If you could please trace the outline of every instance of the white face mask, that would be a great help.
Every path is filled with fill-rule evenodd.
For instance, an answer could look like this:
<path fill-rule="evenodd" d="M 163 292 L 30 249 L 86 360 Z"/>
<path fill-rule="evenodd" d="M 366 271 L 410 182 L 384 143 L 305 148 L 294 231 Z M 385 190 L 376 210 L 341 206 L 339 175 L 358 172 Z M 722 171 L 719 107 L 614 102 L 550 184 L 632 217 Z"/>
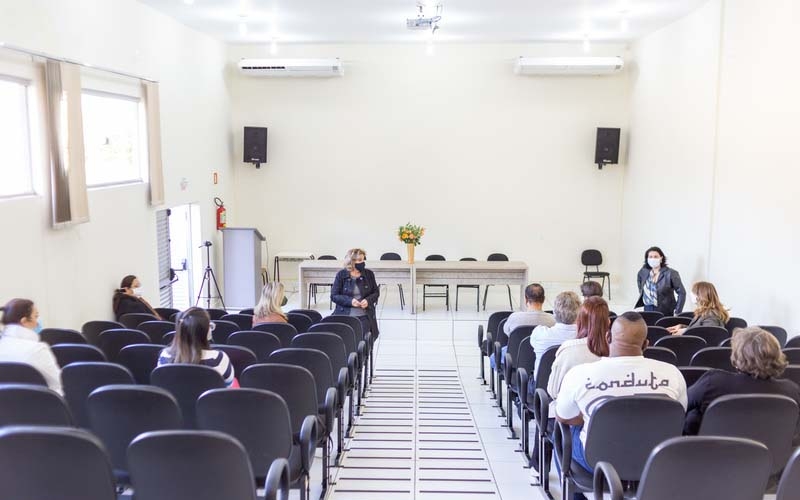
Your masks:
<path fill-rule="evenodd" d="M 142 297 L 143 295 L 142 287 L 140 287 L 133 289 L 133 291 L 134 295 L 138 297 Z"/>
<path fill-rule="evenodd" d="M 647 259 L 648 265 L 652 268 L 656 268 L 660 267 L 661 263 L 661 259 L 659 258 L 649 258 Z"/>

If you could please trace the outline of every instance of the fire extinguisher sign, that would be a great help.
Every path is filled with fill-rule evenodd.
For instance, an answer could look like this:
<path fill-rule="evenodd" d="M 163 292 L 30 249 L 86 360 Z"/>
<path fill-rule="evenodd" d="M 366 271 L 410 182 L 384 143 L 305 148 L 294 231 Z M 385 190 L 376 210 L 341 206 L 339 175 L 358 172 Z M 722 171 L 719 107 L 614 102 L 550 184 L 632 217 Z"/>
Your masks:
<path fill-rule="evenodd" d="M 217 207 L 216 212 L 216 226 L 217 230 L 225 229 L 226 225 L 226 208 L 224 207 L 224 203 L 219 197 L 215 197 L 214 202 Z"/>

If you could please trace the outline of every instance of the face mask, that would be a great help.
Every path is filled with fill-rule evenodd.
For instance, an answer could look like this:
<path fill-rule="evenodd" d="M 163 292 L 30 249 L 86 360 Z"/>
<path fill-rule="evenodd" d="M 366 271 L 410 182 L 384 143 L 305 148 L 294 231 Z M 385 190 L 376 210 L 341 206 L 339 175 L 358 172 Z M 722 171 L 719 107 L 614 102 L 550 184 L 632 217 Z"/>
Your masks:
<path fill-rule="evenodd" d="M 366 265 L 363 261 L 362 263 L 356 263 L 355 265 L 355 269 L 360 272 L 364 272 L 366 267 Z"/>
<path fill-rule="evenodd" d="M 138 287 L 133 290 L 135 296 L 140 297 L 143 295 L 143 292 L 141 287 Z"/>
<path fill-rule="evenodd" d="M 33 330 L 35 333 L 40 334 L 43 329 L 42 325 L 41 320 L 38 320 L 36 325 L 33 329 Z"/>
<path fill-rule="evenodd" d="M 661 259 L 659 258 L 649 258 L 647 259 L 648 265 L 652 268 L 656 268 L 660 267 L 661 263 Z"/>

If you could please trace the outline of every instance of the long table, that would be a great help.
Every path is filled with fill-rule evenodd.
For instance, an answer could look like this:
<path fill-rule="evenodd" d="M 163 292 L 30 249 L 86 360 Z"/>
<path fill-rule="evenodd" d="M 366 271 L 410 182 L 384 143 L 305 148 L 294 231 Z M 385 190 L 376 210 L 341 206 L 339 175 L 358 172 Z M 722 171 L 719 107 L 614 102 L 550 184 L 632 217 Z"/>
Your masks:
<path fill-rule="evenodd" d="M 490 262 L 470 261 L 420 261 L 413 264 L 402 261 L 370 261 L 367 266 L 375 275 L 378 284 L 394 285 L 398 284 L 408 286 L 411 293 L 411 313 L 416 313 L 416 285 L 433 284 L 445 284 L 508 285 L 520 287 L 520 304 L 524 304 L 524 289 L 528 282 L 528 264 L 518 261 L 494 261 Z M 299 266 L 299 281 L 302 308 L 308 307 L 307 287 L 309 283 L 332 283 L 336 274 L 342 267 L 342 262 L 336 261 L 305 260 Z"/>

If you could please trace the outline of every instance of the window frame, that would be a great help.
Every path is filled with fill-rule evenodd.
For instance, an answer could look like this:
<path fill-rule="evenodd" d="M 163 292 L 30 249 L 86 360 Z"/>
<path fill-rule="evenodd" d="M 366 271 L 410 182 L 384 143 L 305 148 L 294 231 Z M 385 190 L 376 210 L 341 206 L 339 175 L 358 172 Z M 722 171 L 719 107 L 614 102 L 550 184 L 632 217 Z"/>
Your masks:
<path fill-rule="evenodd" d="M 25 148 L 28 177 L 27 191 L 17 193 L 5 194 L 0 194 L 0 201 L 31 197 L 39 195 L 36 189 L 37 185 L 34 168 L 34 121 L 36 110 L 32 103 L 34 103 L 36 89 L 34 87 L 34 81 L 31 79 L 3 72 L 0 72 L 0 81 L 18 84 L 23 87 L 25 103 L 25 131 L 26 137 Z"/>

